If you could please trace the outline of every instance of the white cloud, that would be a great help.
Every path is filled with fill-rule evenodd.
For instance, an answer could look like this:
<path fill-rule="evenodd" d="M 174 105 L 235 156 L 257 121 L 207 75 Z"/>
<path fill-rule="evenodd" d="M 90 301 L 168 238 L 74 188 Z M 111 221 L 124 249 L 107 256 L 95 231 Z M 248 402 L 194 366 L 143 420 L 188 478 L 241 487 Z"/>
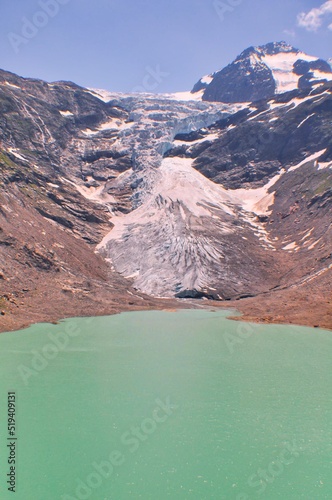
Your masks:
<path fill-rule="evenodd" d="M 309 31 L 317 31 L 323 24 L 325 17 L 332 13 L 332 0 L 328 0 L 319 7 L 311 9 L 309 12 L 303 12 L 298 15 L 297 21 L 299 26 L 304 28 Z M 332 25 L 329 25 L 329 29 L 332 29 Z"/>
<path fill-rule="evenodd" d="M 328 29 L 332 31 L 332 25 L 331 23 L 328 27 Z"/>

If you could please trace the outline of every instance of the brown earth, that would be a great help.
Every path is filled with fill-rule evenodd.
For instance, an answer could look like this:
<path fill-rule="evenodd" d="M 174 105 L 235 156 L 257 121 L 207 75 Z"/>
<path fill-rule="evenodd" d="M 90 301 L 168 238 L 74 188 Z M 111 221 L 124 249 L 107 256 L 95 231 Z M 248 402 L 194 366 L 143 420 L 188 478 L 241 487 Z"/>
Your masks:
<path fill-rule="evenodd" d="M 175 311 L 182 308 L 209 307 L 236 308 L 242 315 L 238 317 L 234 315 L 229 318 L 239 321 L 245 321 L 263 323 L 272 323 L 295 324 L 332 330 L 332 308 L 331 301 L 314 284 L 311 288 L 304 286 L 301 290 L 297 289 L 271 293 L 264 296 L 228 302 L 186 301 L 172 299 L 164 300 L 141 296 L 135 297 L 131 300 L 124 300 L 123 295 L 102 287 L 94 287 L 90 290 L 78 289 L 66 296 L 64 292 L 45 283 L 44 286 L 29 293 L 9 294 L 9 300 L 1 300 L 1 310 L 5 312 L 5 316 L 0 316 L 0 332 L 19 330 L 25 328 L 34 323 L 47 322 L 56 322 L 61 319 L 70 317 L 109 315 L 127 311 L 158 310 Z M 331 285 L 326 282 L 326 289 L 331 296 Z"/>
<path fill-rule="evenodd" d="M 324 275 L 312 280 L 311 282 L 284 290 L 277 291 L 253 298 L 243 299 L 232 304 L 232 306 L 237 308 L 243 315 L 239 318 L 233 318 L 239 320 L 267 323 L 278 323 L 295 324 L 328 329 L 332 330 L 332 281 L 331 277 L 332 271 L 330 268 Z"/>
<path fill-rule="evenodd" d="M 230 316 L 230 320 L 268 323 L 296 324 L 332 330 L 331 280 L 328 275 L 316 282 L 291 289 L 271 293 L 258 297 L 226 302 L 220 302 L 201 300 L 184 300 L 174 299 L 164 300 L 152 298 L 136 293 L 132 296 L 127 293 L 127 298 L 120 287 L 114 290 L 113 286 L 109 286 L 102 280 L 91 285 L 89 289 L 85 288 L 81 284 L 71 290 L 61 289 L 60 282 L 44 281 L 37 286 L 33 290 L 10 293 L 0 300 L 1 311 L 6 314 L 0 317 L 0 332 L 19 330 L 38 322 L 56 322 L 61 319 L 72 317 L 110 315 L 127 311 L 156 310 L 164 310 L 174 312 L 179 309 L 200 307 L 233 308 L 240 312 L 242 316 Z M 327 293 L 322 293 L 323 288 Z"/>

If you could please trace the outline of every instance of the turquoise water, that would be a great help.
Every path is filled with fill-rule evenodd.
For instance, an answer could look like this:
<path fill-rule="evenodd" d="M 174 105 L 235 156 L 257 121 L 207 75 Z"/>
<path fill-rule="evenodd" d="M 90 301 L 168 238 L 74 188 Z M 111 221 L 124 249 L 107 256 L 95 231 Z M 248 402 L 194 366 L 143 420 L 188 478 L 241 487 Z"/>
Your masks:
<path fill-rule="evenodd" d="M 57 325 L 40 324 L 23 331 L 0 335 L 0 498 L 21 500 L 86 499 L 96 500 L 223 499 L 227 500 L 268 499 L 300 499 L 315 500 L 332 498 L 332 332 L 295 326 L 253 325 L 229 321 L 225 311 L 212 312 L 193 310 L 176 312 L 150 312 L 128 313 L 109 317 L 67 320 Z M 8 455 L 7 392 L 15 392 L 16 429 L 15 458 L 15 494 L 7 490 Z"/>

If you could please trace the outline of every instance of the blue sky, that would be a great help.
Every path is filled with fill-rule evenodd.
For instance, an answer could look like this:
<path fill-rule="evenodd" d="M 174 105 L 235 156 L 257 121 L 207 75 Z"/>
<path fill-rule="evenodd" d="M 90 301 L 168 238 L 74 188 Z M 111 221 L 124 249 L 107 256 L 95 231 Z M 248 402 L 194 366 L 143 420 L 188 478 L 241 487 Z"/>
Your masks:
<path fill-rule="evenodd" d="M 126 92 L 141 88 L 149 82 L 155 92 L 166 92 L 190 90 L 199 77 L 223 67 L 234 59 L 241 51 L 249 46 L 284 40 L 309 53 L 324 58 L 332 57 L 332 0 L 114 0 L 1 0 L 0 13 L 0 67 L 23 76 L 41 78 L 48 81 L 70 80 L 82 85 Z"/>

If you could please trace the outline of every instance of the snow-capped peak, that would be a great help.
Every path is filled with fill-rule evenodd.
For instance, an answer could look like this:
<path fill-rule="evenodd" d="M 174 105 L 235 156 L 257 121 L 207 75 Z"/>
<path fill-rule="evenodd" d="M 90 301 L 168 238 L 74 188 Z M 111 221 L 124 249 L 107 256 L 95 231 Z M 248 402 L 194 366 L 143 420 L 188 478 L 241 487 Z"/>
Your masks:
<path fill-rule="evenodd" d="M 265 45 L 256 47 L 252 46 L 243 51 L 233 62 L 223 69 L 200 79 L 193 89 L 192 94 L 204 90 L 203 100 L 227 102 L 238 102 L 251 101 L 272 97 L 276 94 L 312 86 L 314 84 L 332 80 L 332 71 L 330 63 L 301 51 L 285 42 L 273 42 Z"/>
<path fill-rule="evenodd" d="M 280 41 L 282 42 L 272 42 L 262 46 L 256 47 L 255 48 L 256 50 L 265 54 L 266 55 L 272 55 L 282 53 L 300 52 L 300 51 L 284 41 Z"/>

